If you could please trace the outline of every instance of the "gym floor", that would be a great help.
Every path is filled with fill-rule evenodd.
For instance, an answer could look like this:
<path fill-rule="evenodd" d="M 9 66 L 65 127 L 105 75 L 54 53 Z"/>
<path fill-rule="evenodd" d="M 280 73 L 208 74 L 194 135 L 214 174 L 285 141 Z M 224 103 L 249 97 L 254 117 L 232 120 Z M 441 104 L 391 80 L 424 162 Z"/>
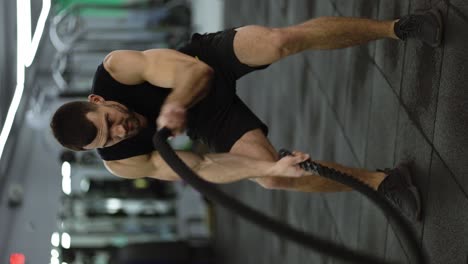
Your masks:
<path fill-rule="evenodd" d="M 423 201 L 423 221 L 412 225 L 432 263 L 467 263 L 468 230 L 465 226 L 468 215 L 468 181 L 464 174 L 468 171 L 468 139 L 466 135 L 468 112 L 463 107 L 468 105 L 468 73 L 468 45 L 468 3 L 464 0 L 439 1 L 423 0 L 379 1 L 347 0 L 288 1 L 284 0 L 256 1 L 241 0 L 225 2 L 225 27 L 258 24 L 274 26 L 286 26 L 320 16 L 352 16 L 385 19 L 392 19 L 417 10 L 438 6 L 445 17 L 445 42 L 442 47 L 434 49 L 415 41 L 402 42 L 383 40 L 359 47 L 333 51 L 310 51 L 291 57 L 271 66 L 266 70 L 244 77 L 238 84 L 238 92 L 246 102 L 270 127 L 270 139 L 278 149 L 282 147 L 309 152 L 314 159 L 335 161 L 346 165 L 371 169 L 390 167 L 401 161 L 414 160 L 414 180 L 420 189 Z M 411 263 L 402 238 L 396 236 L 383 214 L 369 201 L 356 192 L 324 194 L 265 190 L 253 183 L 248 181 L 224 186 L 224 190 L 252 206 L 276 218 L 289 223 L 298 228 L 351 247 L 404 263 Z M 216 206 L 216 244 L 223 263 L 345 263 L 309 250 L 264 231 Z"/>

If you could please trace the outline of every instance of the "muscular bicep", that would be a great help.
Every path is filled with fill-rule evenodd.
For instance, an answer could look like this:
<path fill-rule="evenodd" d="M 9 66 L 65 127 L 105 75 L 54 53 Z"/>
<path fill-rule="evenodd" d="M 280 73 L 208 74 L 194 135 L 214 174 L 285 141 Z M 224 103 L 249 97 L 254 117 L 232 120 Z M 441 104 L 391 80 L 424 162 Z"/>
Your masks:
<path fill-rule="evenodd" d="M 206 65 L 197 59 L 182 53 L 175 50 L 165 49 L 152 49 L 143 51 L 123 50 L 114 51 L 107 55 L 104 61 L 104 66 L 114 79 L 122 83 L 130 85 L 138 84 L 146 81 L 157 86 L 167 88 L 174 88 L 177 78 L 188 71 L 194 65 Z"/>
<path fill-rule="evenodd" d="M 126 159 L 113 161 L 105 161 L 104 163 L 107 169 L 113 174 L 120 177 L 132 179 L 147 177 L 163 180 L 171 181 L 180 180 L 179 176 L 173 171 L 161 157 L 158 152 L 155 151 L 150 154 L 137 156 Z M 185 152 L 177 151 L 177 155 L 192 169 L 196 169 L 200 164 L 203 158 L 190 152 Z"/>

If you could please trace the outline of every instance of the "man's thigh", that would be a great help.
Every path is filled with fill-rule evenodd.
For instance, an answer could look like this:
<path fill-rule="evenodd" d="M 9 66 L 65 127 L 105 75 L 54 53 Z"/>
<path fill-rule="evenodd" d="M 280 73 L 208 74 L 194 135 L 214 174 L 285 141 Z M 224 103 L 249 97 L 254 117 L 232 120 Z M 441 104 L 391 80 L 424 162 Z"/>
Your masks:
<path fill-rule="evenodd" d="M 255 25 L 250 25 L 235 29 L 237 32 L 235 36 L 233 46 L 235 55 L 240 62 L 253 67 L 257 67 L 263 65 L 268 65 L 273 63 L 288 55 L 288 51 L 285 47 L 288 40 L 288 35 L 284 28 L 273 28 Z"/>

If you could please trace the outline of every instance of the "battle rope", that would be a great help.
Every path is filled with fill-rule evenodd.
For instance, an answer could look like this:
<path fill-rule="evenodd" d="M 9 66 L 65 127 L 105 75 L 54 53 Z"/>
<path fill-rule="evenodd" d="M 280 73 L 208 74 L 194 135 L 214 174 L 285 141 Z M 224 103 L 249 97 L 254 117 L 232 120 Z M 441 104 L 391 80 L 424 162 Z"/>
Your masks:
<path fill-rule="evenodd" d="M 153 144 L 167 164 L 185 181 L 209 199 L 233 211 L 253 223 L 278 235 L 293 241 L 303 246 L 335 257 L 342 260 L 355 263 L 376 263 L 380 264 L 393 263 L 378 257 L 373 256 L 352 250 L 345 247 L 300 231 L 285 223 L 283 223 L 265 215 L 220 191 L 212 184 L 207 182 L 196 174 L 178 157 L 174 151 L 166 141 L 171 134 L 169 129 L 163 128 L 156 133 L 153 138 Z M 413 231 L 398 212 L 392 207 L 370 187 L 356 179 L 343 173 L 320 165 L 311 161 L 301 164 L 301 167 L 351 187 L 365 195 L 375 203 L 389 216 L 398 224 L 409 242 L 410 249 L 417 258 L 417 264 L 425 264 L 425 257 L 417 242 Z M 288 151 L 282 150 L 280 155 L 291 155 Z"/>

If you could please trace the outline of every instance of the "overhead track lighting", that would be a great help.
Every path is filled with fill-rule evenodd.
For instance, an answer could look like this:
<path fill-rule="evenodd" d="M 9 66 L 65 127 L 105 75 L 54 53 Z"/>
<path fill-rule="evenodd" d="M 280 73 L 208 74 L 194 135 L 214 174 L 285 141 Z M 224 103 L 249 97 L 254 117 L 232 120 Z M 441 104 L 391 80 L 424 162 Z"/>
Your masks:
<path fill-rule="evenodd" d="M 35 30 L 34 35 L 31 35 L 31 0 L 17 0 L 17 81 L 15 90 L 12 101 L 11 101 L 3 127 L 0 134 L 0 160 L 1 160 L 5 146 L 11 130 L 24 90 L 25 76 L 26 68 L 30 66 L 34 60 L 40 40 L 43 34 L 44 27 L 51 7 L 51 0 L 42 0 L 42 9 Z"/>

